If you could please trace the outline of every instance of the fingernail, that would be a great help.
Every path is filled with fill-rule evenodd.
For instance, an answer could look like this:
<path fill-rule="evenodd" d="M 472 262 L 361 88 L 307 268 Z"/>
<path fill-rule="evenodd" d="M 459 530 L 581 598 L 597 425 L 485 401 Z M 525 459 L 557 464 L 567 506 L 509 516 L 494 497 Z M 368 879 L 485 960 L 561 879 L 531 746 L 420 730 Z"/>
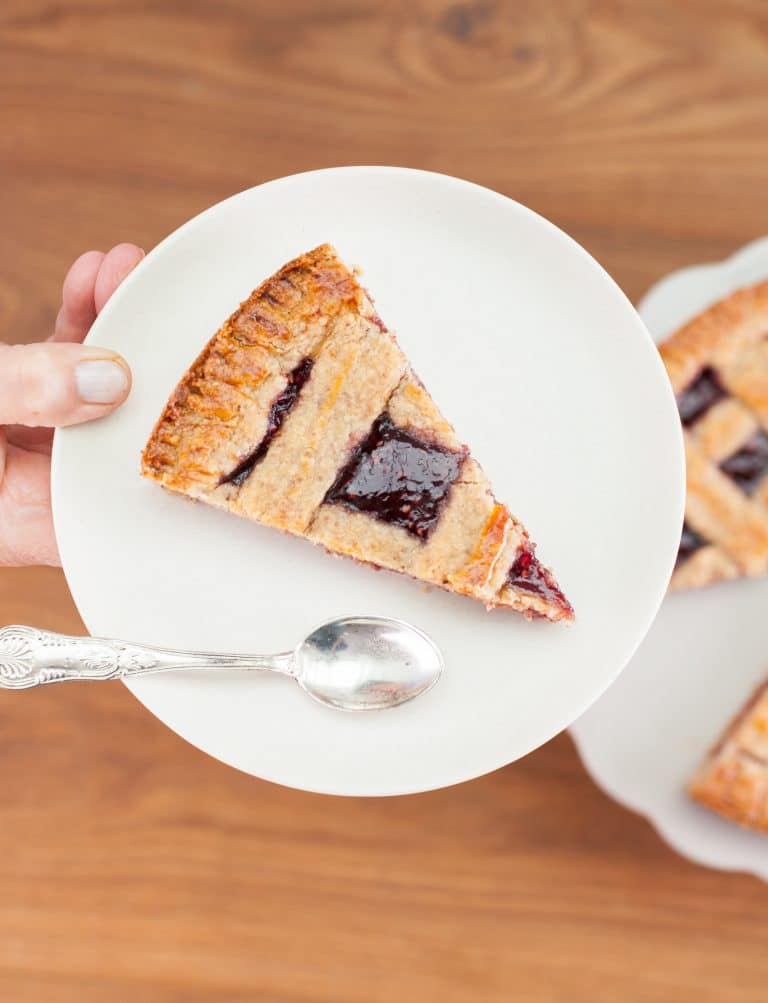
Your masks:
<path fill-rule="evenodd" d="M 120 282 L 124 281 L 127 277 L 140 263 L 146 255 L 146 253 L 143 249 L 139 248 L 140 253 L 141 251 L 141 256 L 128 267 L 120 276 Z"/>
<path fill-rule="evenodd" d="M 83 403 L 100 404 L 110 404 L 118 402 L 125 396 L 129 384 L 127 371 L 120 362 L 102 358 L 79 362 L 75 368 L 75 376 L 78 395 Z"/>

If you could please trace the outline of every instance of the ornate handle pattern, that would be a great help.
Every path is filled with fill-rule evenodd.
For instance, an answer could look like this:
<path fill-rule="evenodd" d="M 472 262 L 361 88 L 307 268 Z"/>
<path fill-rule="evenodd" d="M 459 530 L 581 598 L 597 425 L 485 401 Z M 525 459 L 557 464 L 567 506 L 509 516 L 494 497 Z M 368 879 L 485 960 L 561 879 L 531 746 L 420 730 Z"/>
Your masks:
<path fill-rule="evenodd" d="M 265 657 L 246 655 L 229 655 L 174 651 L 107 639 L 68 636 L 19 625 L 0 628 L 0 688 L 23 689 L 50 683 L 71 680 L 109 680 L 169 670 L 203 668 L 270 669 L 292 675 L 292 658 L 288 655 Z"/>

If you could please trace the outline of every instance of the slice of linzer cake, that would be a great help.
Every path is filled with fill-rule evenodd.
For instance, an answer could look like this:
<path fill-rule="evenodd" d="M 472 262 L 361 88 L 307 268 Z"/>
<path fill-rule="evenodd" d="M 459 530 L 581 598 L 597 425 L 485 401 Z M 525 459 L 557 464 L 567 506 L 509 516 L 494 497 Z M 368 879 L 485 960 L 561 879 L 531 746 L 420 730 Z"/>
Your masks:
<path fill-rule="evenodd" d="M 726 818 L 748 828 L 768 834 L 768 681 L 757 691 L 703 763 L 690 785 L 690 793 L 697 801 Z"/>
<path fill-rule="evenodd" d="M 376 312 L 369 297 L 330 245 L 322 245 L 290 262 L 259 286 L 211 339 L 172 394 L 144 450 L 142 473 L 170 490 L 307 539 L 331 551 L 482 601 L 487 607 L 503 607 L 555 621 L 573 619 L 573 610 L 550 571 L 541 565 L 523 525 L 493 495 L 488 480 L 466 446 L 461 444 Z"/>

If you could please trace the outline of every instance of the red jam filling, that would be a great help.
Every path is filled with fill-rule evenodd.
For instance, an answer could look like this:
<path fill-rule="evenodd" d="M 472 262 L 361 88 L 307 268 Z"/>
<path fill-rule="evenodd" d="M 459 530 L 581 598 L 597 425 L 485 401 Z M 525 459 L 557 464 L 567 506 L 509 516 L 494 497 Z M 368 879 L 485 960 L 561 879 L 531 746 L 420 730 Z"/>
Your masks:
<path fill-rule="evenodd" d="M 676 566 L 689 557 L 698 550 L 707 545 L 707 541 L 694 530 L 690 528 L 687 524 L 684 524 L 676 562 Z"/>
<path fill-rule="evenodd" d="M 718 401 L 727 395 L 714 369 L 706 366 L 691 384 L 677 396 L 677 403 L 682 423 L 686 426 L 691 425 Z"/>
<path fill-rule="evenodd" d="M 305 358 L 289 375 L 287 385 L 274 400 L 270 408 L 266 431 L 262 439 L 255 449 L 241 460 L 230 473 L 222 477 L 219 483 L 224 485 L 230 483 L 239 486 L 246 480 L 256 465 L 264 459 L 273 440 L 278 433 L 286 417 L 296 404 L 303 388 L 311 373 L 314 361 L 310 358 Z"/>
<path fill-rule="evenodd" d="M 385 411 L 374 423 L 369 434 L 355 450 L 346 465 L 342 468 L 324 500 L 330 504 L 340 504 L 349 509 L 365 513 L 383 522 L 398 526 L 420 539 L 426 539 L 437 522 L 451 486 L 459 474 L 466 455 L 424 441 L 394 423 Z"/>
<path fill-rule="evenodd" d="M 506 584 L 517 589 L 536 595 L 549 602 L 555 603 L 564 609 L 571 610 L 570 604 L 555 582 L 548 570 L 542 566 L 531 549 L 524 547 L 517 556 L 508 573 Z"/>
<path fill-rule="evenodd" d="M 768 471 L 768 436 L 760 429 L 746 444 L 742 449 L 732 455 L 721 464 L 721 470 L 730 477 L 748 495 L 753 494 Z"/>

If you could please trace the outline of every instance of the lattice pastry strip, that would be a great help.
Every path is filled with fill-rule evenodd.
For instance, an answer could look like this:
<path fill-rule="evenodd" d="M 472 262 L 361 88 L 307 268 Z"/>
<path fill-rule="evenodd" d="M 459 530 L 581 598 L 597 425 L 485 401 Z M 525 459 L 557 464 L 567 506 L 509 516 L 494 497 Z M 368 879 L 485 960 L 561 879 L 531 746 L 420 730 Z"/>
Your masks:
<path fill-rule="evenodd" d="M 734 397 L 726 397 L 712 406 L 686 433 L 701 451 L 718 466 L 736 452 L 757 433 L 760 427 L 755 414 Z"/>

